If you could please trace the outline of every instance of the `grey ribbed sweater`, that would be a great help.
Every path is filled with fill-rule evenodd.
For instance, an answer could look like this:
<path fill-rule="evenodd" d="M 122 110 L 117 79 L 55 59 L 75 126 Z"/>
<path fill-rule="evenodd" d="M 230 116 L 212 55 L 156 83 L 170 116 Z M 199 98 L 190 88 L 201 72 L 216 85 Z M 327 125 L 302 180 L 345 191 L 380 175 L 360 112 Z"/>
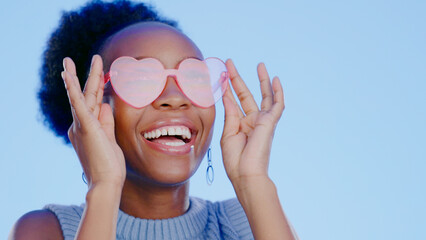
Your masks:
<path fill-rule="evenodd" d="M 215 203 L 197 198 L 191 197 L 189 210 L 183 215 L 175 218 L 156 220 L 135 218 L 119 210 L 117 225 L 117 234 L 116 239 L 120 240 L 125 239 L 218 239 L 253 239 L 252 233 L 246 216 L 240 204 L 237 199 L 232 199 Z M 52 204 L 45 207 L 56 215 L 60 223 L 65 240 L 74 239 L 85 205 L 79 206 L 65 206 Z"/>

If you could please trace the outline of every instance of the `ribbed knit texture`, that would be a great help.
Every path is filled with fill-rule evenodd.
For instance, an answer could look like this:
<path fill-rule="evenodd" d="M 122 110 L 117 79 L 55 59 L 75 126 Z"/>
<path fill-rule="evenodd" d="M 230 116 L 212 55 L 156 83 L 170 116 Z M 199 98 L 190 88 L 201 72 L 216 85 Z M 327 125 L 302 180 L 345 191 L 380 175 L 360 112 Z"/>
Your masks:
<path fill-rule="evenodd" d="M 237 199 L 232 199 L 215 203 L 197 198 L 191 197 L 189 210 L 183 215 L 175 218 L 156 220 L 135 218 L 119 210 L 117 225 L 117 234 L 116 239 L 120 240 L 129 239 L 169 239 L 173 240 L 188 239 L 253 239 L 252 233 L 246 216 L 240 204 Z M 85 205 L 79 206 L 65 206 L 52 204 L 45 207 L 56 215 L 60 223 L 65 240 L 69 240 L 74 239 Z"/>

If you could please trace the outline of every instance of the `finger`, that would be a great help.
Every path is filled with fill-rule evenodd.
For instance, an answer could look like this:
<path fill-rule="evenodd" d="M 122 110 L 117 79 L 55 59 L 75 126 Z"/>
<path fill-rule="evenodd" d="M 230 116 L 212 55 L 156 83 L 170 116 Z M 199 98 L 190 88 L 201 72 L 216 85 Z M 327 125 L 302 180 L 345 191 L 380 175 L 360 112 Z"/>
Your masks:
<path fill-rule="evenodd" d="M 99 55 L 95 55 L 92 57 L 92 61 L 90 70 L 88 78 L 83 92 L 86 100 L 86 104 L 93 113 L 95 113 L 95 109 L 98 101 L 98 95 L 99 85 L 101 80 L 103 67 L 102 64 L 102 60 L 100 56 Z"/>
<path fill-rule="evenodd" d="M 103 81 L 99 81 L 98 90 L 96 94 L 96 100 L 95 109 L 93 110 L 93 114 L 99 118 L 99 113 L 101 109 L 102 102 L 104 94 L 104 83 Z M 102 78 L 104 77 L 102 72 Z"/>
<path fill-rule="evenodd" d="M 103 103 L 100 107 L 99 120 L 102 128 L 105 132 L 110 141 L 117 141 L 115 140 L 114 125 L 114 120 L 112 112 L 112 110 L 109 104 Z"/>
<path fill-rule="evenodd" d="M 245 114 L 247 115 L 251 113 L 252 112 L 259 111 L 258 107 L 251 93 L 242 79 L 236 69 L 231 59 L 230 59 L 228 60 L 227 60 L 226 64 L 229 74 L 231 81 L 232 86 L 240 102 Z"/>
<path fill-rule="evenodd" d="M 105 86 L 104 81 L 99 81 L 98 91 L 97 98 L 97 103 L 100 104 L 102 103 L 103 98 L 104 88 Z M 104 78 L 104 74 L 102 71 L 101 77 L 102 79 Z"/>
<path fill-rule="evenodd" d="M 273 92 L 269 76 L 265 66 L 264 63 L 260 63 L 258 66 L 257 70 L 260 83 L 261 91 L 262 95 L 261 110 L 264 111 L 268 111 L 271 107 L 273 103 L 274 99 L 273 98 Z"/>
<path fill-rule="evenodd" d="M 68 89 L 69 88 L 67 83 L 66 76 L 66 71 L 62 71 L 64 72 L 61 72 L 61 76 L 64 82 L 64 84 L 67 94 L 67 96 L 69 100 L 71 112 L 73 120 L 73 122 L 75 122 L 75 124 L 73 123 L 70 127 L 70 129 L 74 128 L 76 124 L 79 125 L 78 119 L 76 115 L 75 110 L 71 103 L 70 96 Z"/>
<path fill-rule="evenodd" d="M 224 127 L 222 135 L 222 139 L 224 139 L 230 136 L 237 134 L 239 129 L 240 115 L 238 111 L 240 111 L 235 104 L 229 95 L 230 94 L 225 94 L 222 99 L 224 106 L 225 113 L 224 122 Z"/>
<path fill-rule="evenodd" d="M 63 59 L 63 63 L 64 71 L 66 71 L 70 73 L 73 77 L 74 78 L 78 79 L 76 71 L 76 68 L 74 63 L 72 59 L 68 57 L 67 57 Z M 80 89 L 81 91 L 81 87 L 79 81 L 76 82 L 77 85 Z"/>
<path fill-rule="evenodd" d="M 104 81 L 99 81 L 99 84 L 96 99 L 96 103 L 94 111 L 94 114 L 99 117 L 101 107 L 102 101 L 103 103 L 104 87 Z M 101 78 L 103 79 L 104 77 L 103 72 Z"/>
<path fill-rule="evenodd" d="M 73 113 L 74 121 L 80 125 L 78 126 L 83 126 L 79 123 L 86 121 L 89 117 L 89 113 L 90 113 L 87 107 L 86 108 L 85 100 L 84 96 L 79 88 L 78 79 L 74 77 L 70 72 L 64 71 L 63 76 L 70 103 Z"/>
<path fill-rule="evenodd" d="M 60 73 L 64 81 L 65 86 L 69 100 L 73 119 L 77 124 L 73 126 L 76 127 L 80 126 L 80 121 L 77 116 L 75 108 L 71 102 L 71 98 L 69 90 L 69 87 L 71 87 L 77 92 L 82 95 L 80 83 L 76 73 L 76 68 L 75 64 L 71 58 L 67 57 L 63 58 L 63 62 L 64 72 Z M 78 96 L 75 93 L 74 96 Z M 68 72 L 68 74 L 65 73 Z"/>
<path fill-rule="evenodd" d="M 224 95 L 226 95 L 233 104 L 235 107 L 237 109 L 239 118 L 245 117 L 244 116 L 244 115 L 234 96 L 231 89 L 229 88 L 231 87 L 228 87 L 225 92 Z"/>
<path fill-rule="evenodd" d="M 274 94 L 274 102 L 272 107 L 271 110 L 270 110 L 275 118 L 277 122 L 280 117 L 281 117 L 283 110 L 284 112 L 285 105 L 284 98 L 284 94 L 282 86 L 278 77 L 274 77 L 273 81 L 272 82 L 272 87 Z"/>

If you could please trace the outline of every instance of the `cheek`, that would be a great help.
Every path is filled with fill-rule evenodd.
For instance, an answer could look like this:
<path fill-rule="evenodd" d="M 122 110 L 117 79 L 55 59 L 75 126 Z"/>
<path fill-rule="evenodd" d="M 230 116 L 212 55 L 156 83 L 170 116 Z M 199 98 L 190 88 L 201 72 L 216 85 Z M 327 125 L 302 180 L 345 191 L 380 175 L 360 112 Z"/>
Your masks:
<path fill-rule="evenodd" d="M 138 132 L 135 128 L 139 119 L 140 110 L 135 109 L 123 102 L 120 98 L 113 94 L 109 99 L 109 104 L 111 105 L 114 117 L 115 133 L 116 138 L 118 143 L 128 142 L 132 142 L 130 138 L 134 138 L 134 133 Z"/>
<path fill-rule="evenodd" d="M 206 132 L 207 130 L 208 137 L 207 142 L 208 144 L 206 145 L 210 145 L 211 140 L 213 133 L 215 117 L 215 112 L 216 114 L 215 107 L 213 106 L 207 109 L 203 109 L 202 113 L 202 119 L 205 130 Z"/>

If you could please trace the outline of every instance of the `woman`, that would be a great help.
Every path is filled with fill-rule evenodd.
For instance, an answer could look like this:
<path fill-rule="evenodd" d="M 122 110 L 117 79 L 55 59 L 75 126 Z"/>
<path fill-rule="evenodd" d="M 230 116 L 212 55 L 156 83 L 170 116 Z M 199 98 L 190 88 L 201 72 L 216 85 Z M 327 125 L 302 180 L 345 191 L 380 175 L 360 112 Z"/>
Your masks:
<path fill-rule="evenodd" d="M 269 179 L 267 169 L 274 130 L 284 108 L 283 92 L 279 79 L 275 77 L 271 83 L 264 64 L 259 64 L 258 73 L 263 97 L 260 110 L 230 59 L 225 65 L 215 58 L 205 59 L 198 47 L 186 36 L 177 29 L 174 22 L 163 19 L 144 5 L 121 1 L 110 3 L 96 1 L 90 3 L 78 11 L 64 14 L 61 25 L 52 36 L 46 51 L 42 73 L 42 88 L 39 95 L 43 112 L 52 129 L 59 135 L 66 138 L 65 129 L 83 167 L 88 185 L 85 205 L 79 206 L 48 205 L 45 209 L 28 213 L 17 222 L 11 234 L 11 239 L 225 239 L 295 239 L 294 235 L 281 208 L 274 183 Z M 189 178 L 193 175 L 207 151 L 211 141 L 215 116 L 214 104 L 222 95 L 225 112 L 225 122 L 221 141 L 222 155 L 226 172 L 233 185 L 238 199 L 214 203 L 188 196 Z M 71 109 L 60 104 L 67 99 L 65 94 L 57 89 L 59 75 L 63 80 Z M 237 94 L 242 110 L 231 92 L 231 86 Z M 58 58 L 64 58 L 62 71 L 58 65 Z M 72 117 L 66 118 L 61 112 L 71 112 Z M 205 78 L 210 79 L 208 86 L 203 85 Z M 217 89 L 216 94 L 211 95 L 211 88 Z M 90 65 L 86 59 L 93 55 Z"/>

